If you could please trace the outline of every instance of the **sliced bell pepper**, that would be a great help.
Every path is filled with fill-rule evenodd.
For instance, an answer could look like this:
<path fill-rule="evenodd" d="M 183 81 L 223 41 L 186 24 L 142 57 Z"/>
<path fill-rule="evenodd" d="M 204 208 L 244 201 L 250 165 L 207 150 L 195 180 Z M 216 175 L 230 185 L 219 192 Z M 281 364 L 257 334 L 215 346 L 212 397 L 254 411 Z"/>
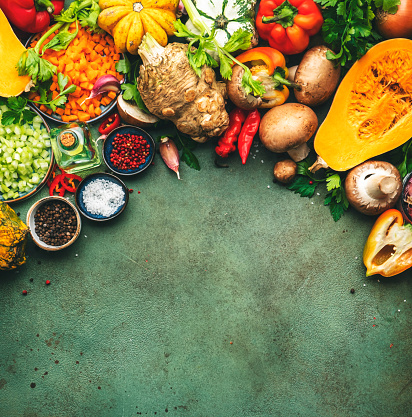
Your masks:
<path fill-rule="evenodd" d="M 404 220 L 400 211 L 394 209 L 390 209 L 381 214 L 376 221 L 370 233 L 365 246 L 363 254 L 363 262 L 367 269 L 366 276 L 370 276 L 375 274 L 379 274 L 385 277 L 390 277 L 399 274 L 412 266 L 412 225 L 404 225 Z"/>
<path fill-rule="evenodd" d="M 259 36 L 263 39 L 268 41 L 270 46 L 287 55 L 302 53 L 309 46 L 309 38 L 317 33 L 321 28 L 324 21 L 320 10 L 316 3 L 312 0 L 261 0 L 256 19 L 256 26 Z"/>
<path fill-rule="evenodd" d="M 286 63 L 284 55 L 279 51 L 271 47 L 257 47 L 248 50 L 242 53 L 236 57 L 236 60 L 245 64 L 250 62 L 251 66 L 261 65 L 261 60 L 267 67 L 268 75 L 272 75 L 276 68 L 279 67 L 286 68 Z"/>
<path fill-rule="evenodd" d="M 119 126 L 120 126 L 120 118 L 119 114 L 115 113 L 105 119 L 98 128 L 99 133 L 103 135 L 107 135 L 112 131 Z"/>

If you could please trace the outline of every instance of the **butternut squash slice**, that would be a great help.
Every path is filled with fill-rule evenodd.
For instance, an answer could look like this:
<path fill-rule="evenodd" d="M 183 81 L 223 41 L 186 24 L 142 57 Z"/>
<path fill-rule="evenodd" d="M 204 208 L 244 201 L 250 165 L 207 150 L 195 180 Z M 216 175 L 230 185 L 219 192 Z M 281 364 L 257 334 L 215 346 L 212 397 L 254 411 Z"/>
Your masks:
<path fill-rule="evenodd" d="M 30 76 L 19 76 L 17 71 L 16 66 L 21 54 L 26 50 L 14 33 L 4 13 L 0 9 L 0 59 L 1 65 L 0 88 L 0 96 L 4 97 L 17 96 L 25 91 L 29 91 L 33 84 Z"/>
<path fill-rule="evenodd" d="M 369 159 L 394 149 L 400 146 L 412 137 L 412 40 L 400 38 L 384 41 L 371 48 L 364 56 L 353 65 L 344 78 L 338 88 L 328 114 L 318 130 L 314 140 L 314 149 L 332 170 L 345 171 Z"/>

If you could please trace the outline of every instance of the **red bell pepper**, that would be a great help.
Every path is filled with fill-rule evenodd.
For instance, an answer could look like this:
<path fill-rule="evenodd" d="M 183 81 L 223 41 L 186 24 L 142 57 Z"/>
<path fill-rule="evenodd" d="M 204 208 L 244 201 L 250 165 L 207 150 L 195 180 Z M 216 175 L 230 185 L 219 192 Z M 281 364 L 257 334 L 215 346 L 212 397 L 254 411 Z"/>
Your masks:
<path fill-rule="evenodd" d="M 312 0 L 261 0 L 256 19 L 256 27 L 259 35 L 262 39 L 267 40 L 272 47 L 287 55 L 302 53 L 307 47 L 309 43 L 309 38 L 317 33 L 321 28 L 324 21 L 320 10 L 316 3 Z"/>
<path fill-rule="evenodd" d="M 99 133 L 103 135 L 107 135 L 112 131 L 119 126 L 120 126 L 120 118 L 119 114 L 115 113 L 105 119 L 98 128 Z"/>
<path fill-rule="evenodd" d="M 63 8 L 64 4 L 64 0 L 0 0 L 0 8 L 4 13 L 8 20 L 19 29 L 25 32 L 34 33 L 42 32 L 50 25 L 52 13 L 59 14 Z"/>

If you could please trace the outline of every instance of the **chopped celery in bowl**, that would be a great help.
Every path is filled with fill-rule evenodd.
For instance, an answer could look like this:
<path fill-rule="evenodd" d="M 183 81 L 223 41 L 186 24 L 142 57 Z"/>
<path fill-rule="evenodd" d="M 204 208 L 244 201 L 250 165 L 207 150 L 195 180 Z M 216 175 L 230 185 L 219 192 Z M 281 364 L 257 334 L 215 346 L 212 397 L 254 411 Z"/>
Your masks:
<path fill-rule="evenodd" d="M 23 122 L 6 125 L 0 124 L 0 200 L 10 203 L 22 200 L 28 198 L 41 189 L 52 169 L 53 163 L 53 155 L 51 147 L 49 132 L 50 130 L 47 124 L 37 111 L 33 110 L 37 114 L 30 123 Z M 7 105 L 0 105 L 0 120 L 3 113 L 9 110 Z"/>

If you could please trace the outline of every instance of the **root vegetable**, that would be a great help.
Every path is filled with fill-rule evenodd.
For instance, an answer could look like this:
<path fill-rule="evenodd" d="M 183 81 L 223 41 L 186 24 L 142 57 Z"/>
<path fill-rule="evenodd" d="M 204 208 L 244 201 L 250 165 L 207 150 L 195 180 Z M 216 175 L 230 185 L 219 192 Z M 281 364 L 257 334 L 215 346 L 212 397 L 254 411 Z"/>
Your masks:
<path fill-rule="evenodd" d="M 296 162 L 303 160 L 309 153 L 309 148 L 306 143 L 312 136 L 315 132 L 318 126 L 318 120 L 314 111 L 307 106 L 297 103 L 287 103 L 280 106 L 272 108 L 263 116 L 259 129 L 259 135 L 262 143 L 269 151 L 280 153 L 287 152 L 292 159 Z"/>
<path fill-rule="evenodd" d="M 143 111 L 135 104 L 131 102 L 124 100 L 122 95 L 119 95 L 117 99 L 117 108 L 120 116 L 123 121 L 128 124 L 140 127 L 148 127 L 152 126 L 159 121 L 159 118 L 151 114 L 149 114 Z"/>
<path fill-rule="evenodd" d="M 139 48 L 139 53 L 143 61 L 137 81 L 137 87 L 145 104 L 150 112 L 161 119 L 166 119 L 172 121 L 179 131 L 190 136 L 197 142 L 205 142 L 211 137 L 222 135 L 229 123 L 229 118 L 225 108 L 225 100 L 226 88 L 225 84 L 216 81 L 215 72 L 209 67 L 203 66 L 200 77 L 198 77 L 190 65 L 187 56 L 187 44 L 171 43 L 164 48 L 159 45 L 150 34 L 146 34 Z"/>
<path fill-rule="evenodd" d="M 331 50 L 325 46 L 321 45 L 312 48 L 306 52 L 296 70 L 294 78 L 294 82 L 298 84 L 301 88 L 300 90 L 295 90 L 295 97 L 298 102 L 311 107 L 319 106 L 328 100 L 332 95 L 338 86 L 340 78 L 341 66 L 337 65 L 326 57 L 327 52 Z"/>

